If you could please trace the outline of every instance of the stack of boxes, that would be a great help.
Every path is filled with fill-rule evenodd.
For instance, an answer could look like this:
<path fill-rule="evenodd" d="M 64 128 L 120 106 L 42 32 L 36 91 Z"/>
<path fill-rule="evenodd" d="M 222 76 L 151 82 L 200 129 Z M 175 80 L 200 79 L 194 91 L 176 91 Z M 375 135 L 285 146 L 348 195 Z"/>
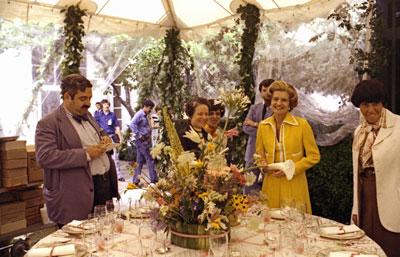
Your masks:
<path fill-rule="evenodd" d="M 40 208 L 42 208 L 44 203 L 44 201 L 41 188 L 33 188 L 35 189 L 31 189 L 19 192 L 19 198 L 20 200 L 25 202 L 25 218 L 28 226 L 38 223 L 41 223 L 42 219 L 41 220 Z"/>
<path fill-rule="evenodd" d="M 25 218 L 25 211 L 26 207 L 24 201 L 15 201 L 17 202 L 13 202 L 0 205 L 0 234 L 4 234 L 21 229 L 26 228 L 27 224 L 27 222 Z"/>
<path fill-rule="evenodd" d="M 2 184 L 5 188 L 25 185 L 28 183 L 27 168 L 27 154 L 26 141 L 7 141 L 0 143 L 0 150 L 2 166 Z"/>
<path fill-rule="evenodd" d="M 18 230 L 37 223 L 41 223 L 41 219 L 40 208 L 43 207 L 43 200 L 41 184 L 40 182 L 43 181 L 43 170 L 36 165 L 34 146 L 26 146 L 26 141 L 12 141 L 0 139 L 0 180 L 0 187 L 4 188 L 0 190 L 0 234 L 3 234 Z"/>
<path fill-rule="evenodd" d="M 35 151 L 34 145 L 28 145 L 27 148 L 27 163 L 28 169 L 27 167 L 28 179 L 28 183 L 37 182 L 43 181 L 43 169 L 42 169 L 38 166 L 36 162 Z"/>

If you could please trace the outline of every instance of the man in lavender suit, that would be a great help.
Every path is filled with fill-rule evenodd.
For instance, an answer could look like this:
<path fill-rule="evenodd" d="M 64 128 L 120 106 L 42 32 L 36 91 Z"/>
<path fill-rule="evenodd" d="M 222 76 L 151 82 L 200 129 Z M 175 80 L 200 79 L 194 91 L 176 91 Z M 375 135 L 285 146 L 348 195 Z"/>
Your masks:
<path fill-rule="evenodd" d="M 139 186 L 140 180 L 138 176 L 140 175 L 144 162 L 146 162 L 149 171 L 150 181 L 151 183 L 155 183 L 158 179 L 157 174 L 154 167 L 154 161 L 150 154 L 150 149 L 152 145 L 151 135 L 152 129 L 150 125 L 148 116 L 151 112 L 155 104 L 150 100 L 145 100 L 143 104 L 142 109 L 135 114 L 131 122 L 130 127 L 135 136 L 135 140 L 137 155 L 137 161 L 138 165 L 135 171 L 132 182 Z"/>
<path fill-rule="evenodd" d="M 258 126 L 260 121 L 264 120 L 271 115 L 269 108 L 269 103 L 267 101 L 268 87 L 275 81 L 272 79 L 267 79 L 262 81 L 259 85 L 259 91 L 264 101 L 262 103 L 254 104 L 251 106 L 244 122 L 243 131 L 249 136 L 248 138 L 245 156 L 246 168 L 250 167 L 255 165 L 254 162 L 253 156 L 255 152 L 255 148 L 257 131 Z M 250 193 L 255 190 L 259 190 L 260 188 L 257 181 L 258 181 L 260 174 L 260 169 L 254 169 L 253 172 L 256 176 L 256 180 L 253 185 L 245 187 L 245 193 Z"/>
<path fill-rule="evenodd" d="M 49 218 L 61 227 L 73 220 L 79 220 L 86 219 L 96 205 L 103 204 L 114 197 L 119 197 L 118 193 L 117 178 L 114 164 L 109 153 L 105 153 L 111 140 L 104 131 L 103 132 L 88 111 L 92 94 L 92 83 L 80 74 L 71 74 L 62 79 L 61 86 L 61 96 L 63 103 L 54 111 L 39 121 L 36 128 L 35 143 L 37 163 L 44 169 L 44 183 L 43 192 Z"/>

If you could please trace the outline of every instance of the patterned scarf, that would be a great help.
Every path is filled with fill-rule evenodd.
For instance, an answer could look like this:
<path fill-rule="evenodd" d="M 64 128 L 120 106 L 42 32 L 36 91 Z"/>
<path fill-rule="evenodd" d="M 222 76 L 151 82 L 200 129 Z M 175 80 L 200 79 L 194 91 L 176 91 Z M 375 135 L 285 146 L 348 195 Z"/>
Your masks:
<path fill-rule="evenodd" d="M 361 114 L 361 126 L 359 131 L 355 137 L 354 145 L 355 149 L 359 151 L 359 163 L 363 169 L 370 167 L 374 167 L 373 163 L 372 154 L 372 147 L 376 138 L 381 127 L 386 128 L 386 109 L 383 107 L 380 118 L 378 122 L 374 124 L 369 124 Z"/>

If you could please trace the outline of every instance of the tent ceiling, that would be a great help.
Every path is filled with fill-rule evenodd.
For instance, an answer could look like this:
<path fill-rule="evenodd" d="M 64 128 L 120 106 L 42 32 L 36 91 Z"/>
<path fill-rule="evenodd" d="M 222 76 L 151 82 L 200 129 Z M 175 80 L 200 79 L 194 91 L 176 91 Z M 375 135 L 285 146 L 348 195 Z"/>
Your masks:
<path fill-rule="evenodd" d="M 289 26 L 294 23 L 306 21 L 319 16 L 325 16 L 344 0 L 217 0 L 131 0 L 127 1 L 119 0 L 81 0 L 81 6 L 88 9 L 91 17 L 87 19 L 89 30 L 94 30 L 106 33 L 125 33 L 135 35 L 141 34 L 156 35 L 162 35 L 165 29 L 172 27 L 177 27 L 188 37 L 195 37 L 203 34 L 206 29 L 222 25 L 236 15 L 236 9 L 240 4 L 251 3 L 257 5 L 261 10 L 262 18 L 282 22 Z M 61 23 L 63 16 L 57 11 L 67 5 L 76 4 L 79 0 L 0 0 L 0 16 L 8 20 L 15 20 L 32 21 L 44 23 Z"/>

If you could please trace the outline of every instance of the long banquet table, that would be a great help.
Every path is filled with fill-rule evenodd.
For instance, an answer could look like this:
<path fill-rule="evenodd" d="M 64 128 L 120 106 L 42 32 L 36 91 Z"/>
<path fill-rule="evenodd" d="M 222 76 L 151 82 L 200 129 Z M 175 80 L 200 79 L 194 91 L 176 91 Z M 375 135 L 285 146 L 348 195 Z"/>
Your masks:
<path fill-rule="evenodd" d="M 264 226 L 261 219 L 258 221 L 259 226 L 254 227 L 254 218 L 250 219 L 243 218 L 240 225 L 232 227 L 230 235 L 229 250 L 229 256 L 255 256 L 259 257 L 272 256 L 281 257 L 300 256 L 315 256 L 319 257 L 342 256 L 359 256 L 357 255 L 346 255 L 347 252 L 356 251 L 362 253 L 368 253 L 372 255 L 359 255 L 362 256 L 374 256 L 385 257 L 386 255 L 379 246 L 372 240 L 366 236 L 357 239 L 341 240 L 320 237 L 318 226 L 326 226 L 329 224 L 341 225 L 333 221 L 321 218 L 313 215 L 311 220 L 305 228 L 304 238 L 296 238 L 296 227 L 288 221 L 279 219 L 272 219 Z M 164 254 L 160 254 L 155 251 L 156 248 L 160 248 L 166 241 L 152 232 L 148 223 L 148 219 L 134 219 L 124 221 L 124 228 L 122 233 L 115 233 L 113 239 L 109 252 L 109 256 L 119 257 L 138 256 L 158 256 L 175 257 L 208 256 L 208 251 L 186 249 L 172 245 L 167 241 L 170 251 Z M 89 235 L 84 236 L 80 235 L 70 235 L 62 230 L 58 230 L 39 241 L 33 248 L 38 248 L 69 244 L 74 244 L 79 249 L 88 242 L 92 243 L 93 250 L 93 238 Z M 276 238 L 279 233 L 281 234 L 280 248 L 275 244 L 268 243 L 268 238 Z M 85 256 L 106 256 L 106 252 L 101 252 L 91 251 L 90 255 L 86 252 Z M 329 255 L 329 252 L 342 253 L 342 255 Z M 141 228 L 140 236 L 141 242 L 139 239 L 139 227 Z M 27 256 L 36 257 L 28 252 Z M 84 256 L 78 252 L 77 256 Z M 300 243 L 294 243 L 289 240 L 295 241 Z"/>

